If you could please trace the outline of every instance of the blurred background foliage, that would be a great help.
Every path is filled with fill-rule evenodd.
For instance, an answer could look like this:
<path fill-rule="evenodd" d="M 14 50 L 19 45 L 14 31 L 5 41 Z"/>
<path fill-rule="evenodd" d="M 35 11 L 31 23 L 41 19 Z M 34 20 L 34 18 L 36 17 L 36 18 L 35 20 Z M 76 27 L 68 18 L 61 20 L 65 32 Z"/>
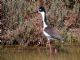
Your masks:
<path fill-rule="evenodd" d="M 47 14 L 46 14 L 50 22 L 49 24 L 53 27 L 56 27 L 64 38 L 65 38 L 65 44 L 69 44 L 70 45 L 75 44 L 79 44 L 80 42 L 80 1 L 78 0 L 2 0 L 2 9 L 3 17 L 1 23 L 2 21 L 3 27 L 2 25 L 4 32 L 2 34 L 1 38 L 3 43 L 1 44 L 5 45 L 7 44 L 11 45 L 16 44 L 28 46 L 29 45 L 38 45 L 40 41 L 42 45 L 45 45 L 46 39 L 43 35 L 42 32 L 42 22 L 40 14 L 34 13 L 35 14 L 30 14 L 37 10 L 39 6 L 44 6 L 46 9 Z"/>

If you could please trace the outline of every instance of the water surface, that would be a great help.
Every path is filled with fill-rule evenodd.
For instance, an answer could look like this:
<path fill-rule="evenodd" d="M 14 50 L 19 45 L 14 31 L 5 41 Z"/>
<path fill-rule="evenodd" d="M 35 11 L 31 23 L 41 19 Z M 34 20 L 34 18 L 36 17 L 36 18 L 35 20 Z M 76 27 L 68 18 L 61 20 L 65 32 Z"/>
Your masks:
<path fill-rule="evenodd" d="M 16 47 L 18 48 L 14 47 L 10 47 L 0 48 L 0 60 L 80 60 L 80 48 L 76 46 L 69 46 L 67 47 L 66 47 L 55 54 L 54 53 L 50 55 L 49 53 L 49 49 L 45 47 L 28 47 L 24 48 Z"/>

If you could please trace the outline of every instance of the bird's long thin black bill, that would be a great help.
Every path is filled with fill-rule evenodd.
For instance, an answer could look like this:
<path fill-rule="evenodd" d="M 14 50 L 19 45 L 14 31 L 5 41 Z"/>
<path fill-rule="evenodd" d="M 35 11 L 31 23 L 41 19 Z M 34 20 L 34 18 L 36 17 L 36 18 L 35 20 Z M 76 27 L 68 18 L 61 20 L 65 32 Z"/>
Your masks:
<path fill-rule="evenodd" d="M 38 13 L 38 11 L 34 11 L 36 12 L 32 12 L 31 14 Z"/>

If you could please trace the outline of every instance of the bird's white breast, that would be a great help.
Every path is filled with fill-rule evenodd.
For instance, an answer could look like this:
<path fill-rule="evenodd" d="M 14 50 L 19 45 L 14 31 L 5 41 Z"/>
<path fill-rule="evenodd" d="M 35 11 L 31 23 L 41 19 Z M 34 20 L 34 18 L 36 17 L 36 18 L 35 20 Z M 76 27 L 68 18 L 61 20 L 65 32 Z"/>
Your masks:
<path fill-rule="evenodd" d="M 46 36 L 50 36 L 47 32 L 43 31 L 43 34 Z"/>

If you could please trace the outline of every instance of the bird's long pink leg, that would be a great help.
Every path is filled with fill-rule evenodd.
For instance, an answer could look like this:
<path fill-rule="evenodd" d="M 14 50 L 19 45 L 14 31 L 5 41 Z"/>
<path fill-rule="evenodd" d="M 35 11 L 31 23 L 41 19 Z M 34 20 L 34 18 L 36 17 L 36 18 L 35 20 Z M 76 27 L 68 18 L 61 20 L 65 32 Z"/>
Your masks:
<path fill-rule="evenodd" d="M 50 52 L 50 56 L 52 53 L 52 47 L 49 39 L 48 41 L 49 50 Z"/>
<path fill-rule="evenodd" d="M 48 40 L 48 44 L 50 55 L 54 52 L 55 54 L 57 53 L 57 49 L 55 48 L 55 44 L 54 42 L 54 46 L 53 48 L 50 42 L 50 40 Z M 54 48 L 54 51 L 53 50 Z"/>

